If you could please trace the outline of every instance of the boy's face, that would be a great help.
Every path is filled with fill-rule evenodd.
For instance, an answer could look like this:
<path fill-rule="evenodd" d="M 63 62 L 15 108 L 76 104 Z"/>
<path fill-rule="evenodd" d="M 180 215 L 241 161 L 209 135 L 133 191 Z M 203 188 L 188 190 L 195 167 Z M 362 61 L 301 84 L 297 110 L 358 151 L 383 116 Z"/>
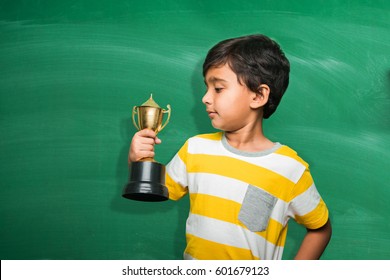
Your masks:
<path fill-rule="evenodd" d="M 244 84 L 240 84 L 236 75 L 226 63 L 224 66 L 210 68 L 206 74 L 205 79 L 207 90 L 201 101 L 206 105 L 206 110 L 210 118 L 214 128 L 229 132 L 236 131 L 243 128 L 258 119 L 257 109 L 256 111 L 251 108 L 251 103 L 256 94 L 248 89 Z"/>

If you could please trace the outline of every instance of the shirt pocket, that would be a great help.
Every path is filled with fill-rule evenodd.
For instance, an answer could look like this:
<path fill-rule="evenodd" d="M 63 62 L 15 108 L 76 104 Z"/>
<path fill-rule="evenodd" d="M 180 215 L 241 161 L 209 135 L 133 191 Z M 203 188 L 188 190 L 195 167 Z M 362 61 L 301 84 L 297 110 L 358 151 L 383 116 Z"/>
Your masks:
<path fill-rule="evenodd" d="M 277 200 L 278 199 L 265 191 L 255 186 L 249 185 L 239 212 L 238 218 L 250 231 L 254 232 L 258 232 L 266 230 L 271 214 Z"/>

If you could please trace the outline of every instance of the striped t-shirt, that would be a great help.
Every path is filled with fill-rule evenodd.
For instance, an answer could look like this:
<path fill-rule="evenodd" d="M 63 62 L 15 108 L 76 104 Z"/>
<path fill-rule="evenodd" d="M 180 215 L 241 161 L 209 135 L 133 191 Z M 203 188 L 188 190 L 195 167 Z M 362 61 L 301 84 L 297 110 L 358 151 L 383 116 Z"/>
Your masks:
<path fill-rule="evenodd" d="M 223 133 L 218 133 L 200 135 L 190 138 L 183 146 L 167 166 L 166 182 L 169 192 L 170 199 L 177 200 L 189 192 L 190 198 L 190 211 L 186 226 L 186 234 L 187 246 L 184 253 L 184 259 L 281 259 L 286 238 L 287 230 L 287 223 L 290 217 L 307 228 L 315 229 L 324 225 L 328 219 L 328 210 L 317 190 L 309 171 L 308 164 L 299 157 L 296 152 L 286 146 L 276 143 L 272 149 L 261 152 L 244 152 L 236 149 L 229 145 Z"/>

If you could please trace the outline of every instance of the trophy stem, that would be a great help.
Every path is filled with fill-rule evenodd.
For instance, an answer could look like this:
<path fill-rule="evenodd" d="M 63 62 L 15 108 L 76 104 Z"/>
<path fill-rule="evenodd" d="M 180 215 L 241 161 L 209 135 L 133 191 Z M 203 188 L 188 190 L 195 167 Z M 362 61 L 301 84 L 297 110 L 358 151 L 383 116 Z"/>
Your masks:
<path fill-rule="evenodd" d="M 165 184 L 165 166 L 157 162 L 153 161 L 141 161 L 137 162 L 132 162 L 130 169 L 130 176 L 128 184 L 125 187 L 122 194 L 124 198 L 141 201 L 166 201 L 169 197 L 168 190 Z"/>

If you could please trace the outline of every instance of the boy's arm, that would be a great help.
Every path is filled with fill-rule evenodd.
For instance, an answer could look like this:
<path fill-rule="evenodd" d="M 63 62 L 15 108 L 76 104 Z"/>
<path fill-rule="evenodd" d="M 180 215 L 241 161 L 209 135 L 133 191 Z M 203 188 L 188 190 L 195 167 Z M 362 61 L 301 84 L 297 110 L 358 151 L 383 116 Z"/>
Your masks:
<path fill-rule="evenodd" d="M 299 260 L 315 260 L 320 258 L 325 249 L 328 244 L 331 237 L 332 229 L 329 218 L 325 225 L 318 229 L 312 230 L 307 228 L 307 232 L 294 259 Z"/>
<path fill-rule="evenodd" d="M 155 132 L 149 129 L 145 129 L 140 131 L 139 131 L 133 136 L 130 147 L 129 152 L 128 159 L 128 163 L 142 160 L 144 158 L 153 158 L 155 154 L 154 153 L 154 144 L 160 144 L 161 140 L 157 137 Z"/>

